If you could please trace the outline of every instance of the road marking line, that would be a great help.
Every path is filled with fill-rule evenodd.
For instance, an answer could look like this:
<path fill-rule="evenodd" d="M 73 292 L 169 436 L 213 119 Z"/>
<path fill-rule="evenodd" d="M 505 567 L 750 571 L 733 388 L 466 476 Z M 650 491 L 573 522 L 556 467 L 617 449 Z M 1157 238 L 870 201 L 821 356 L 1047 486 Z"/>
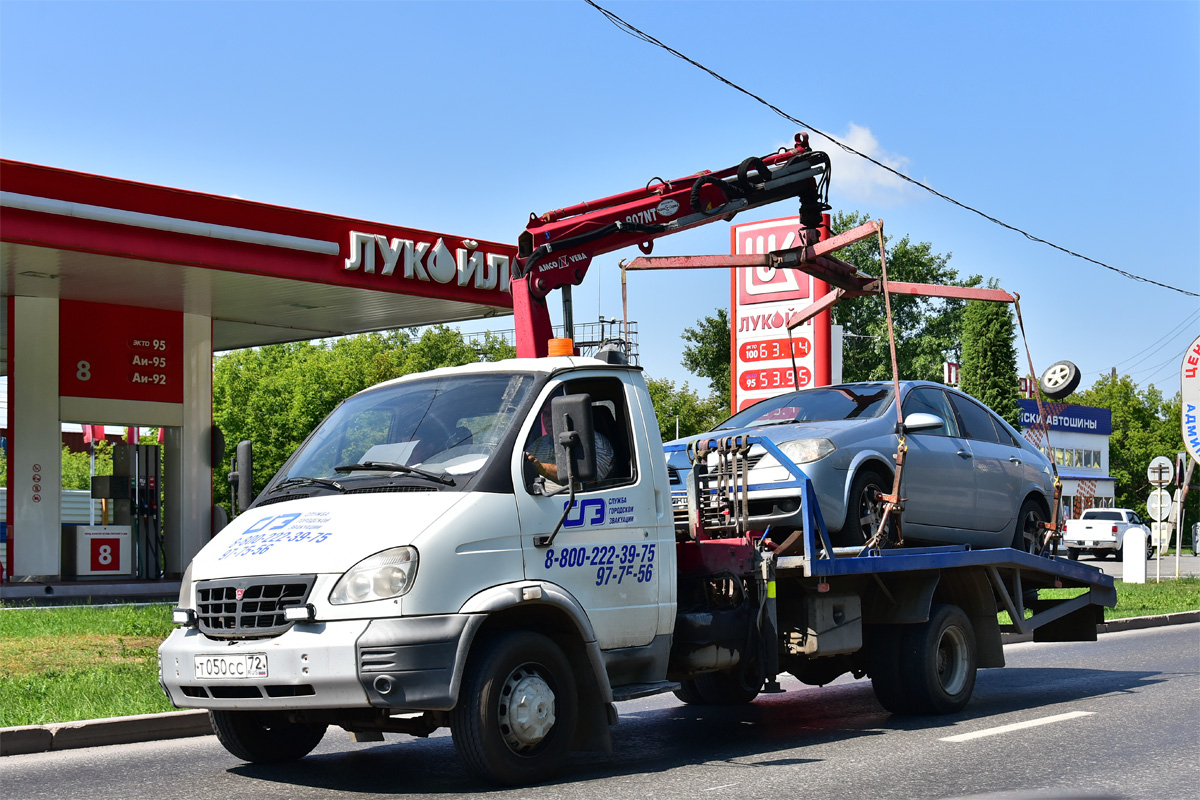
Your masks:
<path fill-rule="evenodd" d="M 737 785 L 736 782 L 735 784 L 731 784 L 703 789 L 702 791 L 706 792 L 718 790 L 723 789 L 730 788 Z"/>
<path fill-rule="evenodd" d="M 952 742 L 963 742 L 975 739 L 1043 725 L 1091 715 L 1096 712 L 1076 711 L 1032 720 L 1000 726 L 943 738 L 939 741 Z"/>

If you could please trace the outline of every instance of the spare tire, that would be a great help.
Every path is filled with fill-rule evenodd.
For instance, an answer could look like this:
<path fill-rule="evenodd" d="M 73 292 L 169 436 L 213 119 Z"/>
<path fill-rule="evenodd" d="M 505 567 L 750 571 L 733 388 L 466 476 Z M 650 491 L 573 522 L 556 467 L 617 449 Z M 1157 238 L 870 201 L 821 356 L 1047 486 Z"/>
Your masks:
<path fill-rule="evenodd" d="M 1079 369 L 1073 362 L 1064 360 L 1057 362 L 1044 371 L 1039 381 L 1040 388 L 1043 394 L 1050 399 L 1055 400 L 1063 399 L 1075 391 L 1081 380 L 1081 375 Z"/>

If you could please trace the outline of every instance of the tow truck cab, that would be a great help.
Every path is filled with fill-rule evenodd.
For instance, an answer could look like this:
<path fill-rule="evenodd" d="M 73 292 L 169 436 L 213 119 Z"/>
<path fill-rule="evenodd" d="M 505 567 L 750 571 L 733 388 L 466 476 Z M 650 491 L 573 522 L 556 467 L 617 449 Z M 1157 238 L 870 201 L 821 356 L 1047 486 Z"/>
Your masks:
<path fill-rule="evenodd" d="M 300 757 L 332 723 L 363 737 L 394 731 L 421 734 L 446 724 L 456 728 L 488 726 L 469 711 L 497 670 L 505 692 L 520 688 L 530 707 L 506 709 L 504 742 L 486 742 L 477 758 L 487 763 L 498 744 L 506 756 L 483 770 L 503 782 L 527 781 L 528 754 L 573 746 L 606 748 L 614 686 L 653 684 L 665 680 L 675 613 L 675 535 L 661 439 L 640 369 L 587 358 L 518 359 L 442 369 L 381 384 L 347 399 L 313 432 L 253 503 L 195 557 L 184 578 L 175 620 L 181 624 L 160 648 L 161 684 L 175 706 L 211 708 L 218 734 L 233 753 L 255 761 Z M 597 451 L 588 455 L 598 474 L 572 492 L 540 475 L 532 458 L 554 433 L 547 409 L 562 395 L 587 398 Z M 559 427 L 578 427 L 582 421 L 564 417 Z"/>

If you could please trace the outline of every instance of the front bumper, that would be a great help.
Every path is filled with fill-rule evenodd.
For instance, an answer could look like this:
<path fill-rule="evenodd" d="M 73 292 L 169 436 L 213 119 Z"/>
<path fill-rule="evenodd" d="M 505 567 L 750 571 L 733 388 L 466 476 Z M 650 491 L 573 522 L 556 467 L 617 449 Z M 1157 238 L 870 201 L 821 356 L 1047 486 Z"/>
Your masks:
<path fill-rule="evenodd" d="M 302 623 L 270 639 L 227 640 L 210 638 L 192 628 L 175 630 L 159 648 L 160 682 L 173 705 L 183 708 L 264 710 L 318 708 L 385 708 L 415 710 L 447 710 L 454 707 L 467 643 L 484 616 L 453 614 L 436 616 Z M 196 677 L 195 666 L 197 656 L 233 656 L 262 653 L 267 659 L 267 676 L 240 679 Z"/>

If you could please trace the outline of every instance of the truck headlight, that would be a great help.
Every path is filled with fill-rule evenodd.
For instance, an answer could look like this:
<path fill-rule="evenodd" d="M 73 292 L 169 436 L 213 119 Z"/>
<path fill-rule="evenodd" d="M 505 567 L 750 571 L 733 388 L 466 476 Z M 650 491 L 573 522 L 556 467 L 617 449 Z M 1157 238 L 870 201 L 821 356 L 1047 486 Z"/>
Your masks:
<path fill-rule="evenodd" d="M 411 545 L 389 549 L 364 559 L 345 573 L 336 583 L 330 595 L 329 602 L 334 605 L 364 602 L 401 596 L 411 588 L 418 564 L 418 552 Z"/>
<path fill-rule="evenodd" d="M 825 438 L 817 438 L 815 439 L 802 439 L 785 442 L 779 446 L 781 452 L 796 464 L 812 463 L 832 453 L 836 448 L 830 440 Z"/>

